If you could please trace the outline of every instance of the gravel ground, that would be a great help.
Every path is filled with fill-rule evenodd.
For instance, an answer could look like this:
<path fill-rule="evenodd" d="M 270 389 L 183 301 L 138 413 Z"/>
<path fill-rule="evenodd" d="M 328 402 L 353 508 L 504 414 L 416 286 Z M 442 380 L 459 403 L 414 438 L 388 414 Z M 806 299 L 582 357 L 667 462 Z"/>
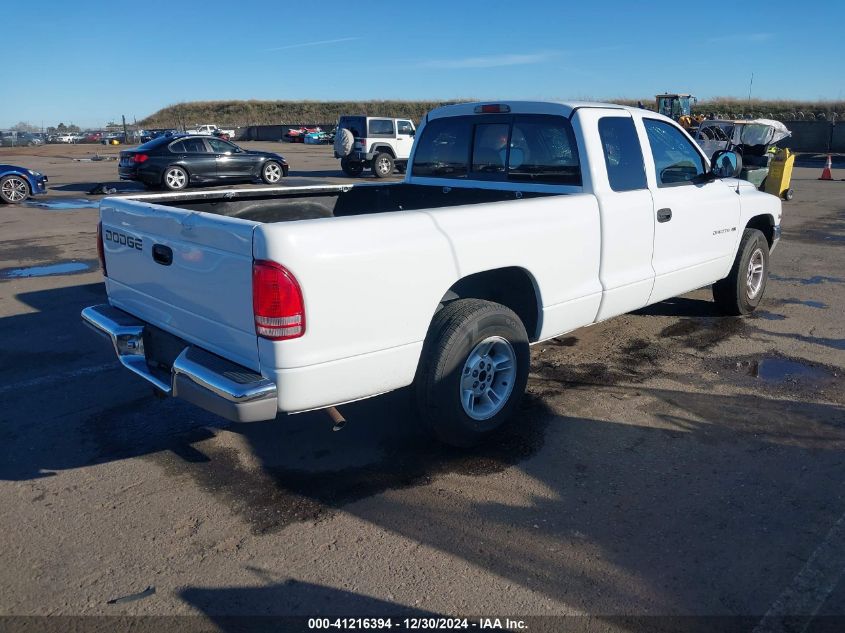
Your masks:
<path fill-rule="evenodd" d="M 32 206 L 0 208 L 0 529 L 0 615 L 200 615 L 189 622 L 237 631 L 226 615 L 341 615 L 592 616 L 593 630 L 629 630 L 612 616 L 746 616 L 752 627 L 763 615 L 796 615 L 798 623 L 819 631 L 820 616 L 845 615 L 845 318 L 845 182 L 818 182 L 819 167 L 796 169 L 794 202 L 785 203 L 784 238 L 771 258 L 772 275 L 761 310 L 749 318 L 717 317 L 706 289 L 534 346 L 528 396 L 515 423 L 492 444 L 471 452 L 450 451 L 431 442 L 414 424 L 406 390 L 341 408 L 349 424 L 339 433 L 321 412 L 244 425 L 230 424 L 180 401 L 156 399 L 144 383 L 118 367 L 108 348 L 80 324 L 79 310 L 106 297 L 96 265 L 94 184 L 116 182 L 116 162 L 75 161 L 97 151 L 114 156 L 121 149 L 90 145 L 0 150 L 0 160 L 48 172 L 51 192 Z M 292 165 L 290 183 L 345 182 L 328 147 L 249 142 L 285 153 Z M 19 270 L 56 264 L 59 275 L 20 277 Z"/>

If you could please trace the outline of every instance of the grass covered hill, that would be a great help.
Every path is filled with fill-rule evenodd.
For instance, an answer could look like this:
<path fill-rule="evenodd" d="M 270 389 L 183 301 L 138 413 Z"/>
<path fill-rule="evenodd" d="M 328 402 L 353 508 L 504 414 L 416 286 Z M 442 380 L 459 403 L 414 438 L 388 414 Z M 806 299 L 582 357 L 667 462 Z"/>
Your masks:
<path fill-rule="evenodd" d="M 214 101 L 179 103 L 162 109 L 139 122 L 141 126 L 150 128 L 191 126 L 195 124 L 212 123 L 222 126 L 275 125 L 290 125 L 335 122 L 342 114 L 360 114 L 406 118 L 419 121 L 426 112 L 445 103 L 437 101 L 346 101 L 328 102 L 306 101 L 250 101 Z"/>
<path fill-rule="evenodd" d="M 446 103 L 438 101 L 266 101 L 250 100 L 246 101 L 212 101 L 179 103 L 162 109 L 139 122 L 140 126 L 148 128 L 183 127 L 206 123 L 214 123 L 221 126 L 241 127 L 251 125 L 291 125 L 335 122 L 341 114 L 362 114 L 408 118 L 418 122 L 427 111 Z M 712 113 L 722 118 L 764 117 L 785 120 L 831 119 L 835 112 L 837 121 L 845 118 L 845 101 L 828 101 L 750 100 L 728 97 L 698 101 L 695 111 L 708 115 Z M 636 105 L 637 99 L 608 99 L 613 102 Z M 646 106 L 654 109 L 654 97 L 641 99 Z M 468 100 L 457 99 L 449 103 Z"/>

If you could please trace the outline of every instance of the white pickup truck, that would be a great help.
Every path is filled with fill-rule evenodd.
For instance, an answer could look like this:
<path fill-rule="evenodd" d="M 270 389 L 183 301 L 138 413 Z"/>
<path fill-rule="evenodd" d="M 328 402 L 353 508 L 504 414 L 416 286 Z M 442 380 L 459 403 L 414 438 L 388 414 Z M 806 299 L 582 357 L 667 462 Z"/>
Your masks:
<path fill-rule="evenodd" d="M 740 165 L 734 152 L 716 153 L 713 165 L 683 129 L 668 118 L 641 109 L 594 103 L 503 102 L 446 106 L 428 113 L 417 136 L 404 182 L 393 183 L 177 193 L 103 199 L 100 208 L 100 244 L 109 303 L 84 309 L 83 320 L 111 339 L 121 363 L 160 389 L 234 421 L 252 421 L 354 401 L 413 384 L 420 414 L 439 438 L 454 445 L 472 445 L 499 428 L 515 410 L 529 376 L 529 345 L 710 284 L 717 304 L 728 314 L 747 314 L 758 305 L 766 287 L 770 252 L 780 237 L 781 201 L 736 178 Z"/>
<path fill-rule="evenodd" d="M 186 130 L 186 134 L 210 135 L 223 137 L 227 140 L 235 138 L 235 130 L 231 129 L 224 129 L 218 128 L 218 126 L 214 124 L 195 125 L 194 129 Z"/>

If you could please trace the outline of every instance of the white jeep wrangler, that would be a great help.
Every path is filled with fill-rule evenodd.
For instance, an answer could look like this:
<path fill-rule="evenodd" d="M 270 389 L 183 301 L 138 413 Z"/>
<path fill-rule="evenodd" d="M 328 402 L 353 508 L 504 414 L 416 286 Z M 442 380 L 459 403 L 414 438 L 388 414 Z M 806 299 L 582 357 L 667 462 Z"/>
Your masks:
<path fill-rule="evenodd" d="M 401 174 L 405 171 L 414 140 L 415 128 L 413 122 L 407 119 L 359 116 L 340 116 L 335 136 L 334 151 L 335 158 L 340 158 L 342 171 L 349 176 L 359 176 L 365 168 L 370 168 L 378 179 L 392 175 L 395 167 Z"/>

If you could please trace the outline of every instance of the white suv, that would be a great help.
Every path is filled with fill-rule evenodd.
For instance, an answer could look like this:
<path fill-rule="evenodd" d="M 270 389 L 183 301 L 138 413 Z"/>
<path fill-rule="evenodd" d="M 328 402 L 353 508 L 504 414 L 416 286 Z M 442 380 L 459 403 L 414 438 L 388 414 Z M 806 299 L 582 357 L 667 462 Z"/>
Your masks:
<path fill-rule="evenodd" d="M 334 156 L 341 159 L 341 169 L 349 176 L 359 176 L 365 168 L 370 168 L 376 177 L 383 178 L 392 174 L 395 168 L 401 172 L 405 171 L 414 140 L 415 130 L 413 122 L 407 119 L 358 116 L 341 116 L 337 126 L 334 148 Z"/>

